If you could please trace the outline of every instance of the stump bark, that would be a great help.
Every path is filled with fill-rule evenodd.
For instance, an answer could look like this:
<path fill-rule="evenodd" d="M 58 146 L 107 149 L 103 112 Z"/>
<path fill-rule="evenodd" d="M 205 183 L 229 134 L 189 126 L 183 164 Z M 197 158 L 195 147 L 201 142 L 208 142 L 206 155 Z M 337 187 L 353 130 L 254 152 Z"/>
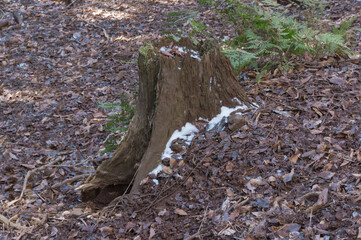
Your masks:
<path fill-rule="evenodd" d="M 146 44 L 140 48 L 138 61 L 139 71 L 139 95 L 137 101 L 136 110 L 128 131 L 122 142 L 115 152 L 112 158 L 104 161 L 98 168 L 95 175 L 81 187 L 83 199 L 88 200 L 94 199 L 98 195 L 102 196 L 107 192 L 113 191 L 113 195 L 120 195 L 134 179 L 131 192 L 136 192 L 141 180 L 160 163 L 161 157 L 167 142 L 175 130 L 179 129 L 188 122 L 193 122 L 200 118 L 210 119 L 219 114 L 222 106 L 234 107 L 243 103 L 249 106 L 250 102 L 234 76 L 233 69 L 228 58 L 221 54 L 219 48 L 211 42 L 205 42 L 195 45 L 188 39 L 182 39 L 174 44 L 169 40 L 163 40 L 155 44 Z"/>

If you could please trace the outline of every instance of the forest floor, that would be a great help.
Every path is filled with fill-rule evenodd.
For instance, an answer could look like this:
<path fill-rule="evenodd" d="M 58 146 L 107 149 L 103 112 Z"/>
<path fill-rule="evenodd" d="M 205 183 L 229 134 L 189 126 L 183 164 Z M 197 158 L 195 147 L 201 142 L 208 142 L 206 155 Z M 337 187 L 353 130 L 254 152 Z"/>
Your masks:
<path fill-rule="evenodd" d="M 9 20 L 0 33 L 0 239 L 247 239 L 361 239 L 361 71 L 360 58 L 347 59 L 339 57 L 327 57 L 316 61 L 308 58 L 298 61 L 295 69 L 281 76 L 276 75 L 256 84 L 250 73 L 248 80 L 240 82 L 250 98 L 259 105 L 258 111 L 248 114 L 245 124 L 240 129 L 231 129 L 226 123 L 211 131 L 200 130 L 186 151 L 176 154 L 177 161 L 163 162 L 170 167 L 157 176 L 158 184 L 150 177 L 144 180 L 137 195 L 123 197 L 110 208 L 100 209 L 99 204 L 81 201 L 79 192 L 75 190 L 103 159 L 109 158 L 111 153 L 99 154 L 109 133 L 103 129 L 112 113 L 100 107 L 99 103 L 119 101 L 121 91 L 132 93 L 137 87 L 137 51 L 144 41 L 159 39 L 167 27 L 167 13 L 186 9 L 197 10 L 197 4 L 190 0 L 171 0 L 157 1 L 128 0 L 116 2 L 77 1 L 68 10 L 61 2 L 28 0 L 12 1 L 4 0 L 0 5 L 2 20 Z M 361 4 L 360 0 L 340 1 L 329 1 L 327 16 L 334 22 L 352 14 L 358 17 L 354 24 L 361 26 Z M 220 37 L 228 34 L 221 22 L 206 8 L 200 8 L 200 17 L 212 24 Z M 11 12 L 18 12 L 23 18 L 23 24 L 15 23 Z M 360 35 L 356 35 L 354 50 L 361 53 Z"/>

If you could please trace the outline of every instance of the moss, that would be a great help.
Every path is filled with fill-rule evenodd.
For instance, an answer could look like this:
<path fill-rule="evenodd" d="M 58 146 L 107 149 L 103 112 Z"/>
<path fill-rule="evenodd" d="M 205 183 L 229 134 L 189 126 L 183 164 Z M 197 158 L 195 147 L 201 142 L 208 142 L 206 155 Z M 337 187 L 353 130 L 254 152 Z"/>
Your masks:
<path fill-rule="evenodd" d="M 145 67 L 147 68 L 149 64 L 153 59 L 154 54 L 155 56 L 155 51 L 154 46 L 150 43 L 146 43 L 141 47 L 139 48 L 139 52 L 138 65 L 140 59 L 145 59 L 142 61 Z"/>
<path fill-rule="evenodd" d="M 147 57 L 149 51 L 153 51 L 154 53 L 154 47 L 151 43 L 148 43 L 144 44 L 141 48 L 140 46 L 139 53 L 139 54 L 145 57 Z"/>
<path fill-rule="evenodd" d="M 201 45 L 201 49 L 202 55 L 210 51 L 213 51 L 216 47 L 217 45 L 215 41 L 211 40 L 207 39 L 209 40 L 207 40 Z"/>

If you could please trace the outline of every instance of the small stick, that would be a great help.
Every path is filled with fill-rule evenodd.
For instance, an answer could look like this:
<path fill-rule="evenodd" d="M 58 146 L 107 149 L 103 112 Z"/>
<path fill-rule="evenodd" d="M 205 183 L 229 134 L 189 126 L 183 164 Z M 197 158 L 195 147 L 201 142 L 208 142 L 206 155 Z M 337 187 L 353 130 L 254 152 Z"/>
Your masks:
<path fill-rule="evenodd" d="M 208 203 L 207 206 L 205 210 L 204 215 L 201 222 L 200 226 L 197 232 L 199 232 L 199 234 L 201 230 L 205 219 L 206 217 L 207 212 L 208 208 Z"/>
<path fill-rule="evenodd" d="M 65 180 L 59 183 L 57 183 L 51 186 L 51 188 L 57 188 L 67 183 L 71 183 L 82 178 L 85 178 L 89 176 L 89 174 L 83 174 L 81 175 L 75 176 L 71 178 Z"/>

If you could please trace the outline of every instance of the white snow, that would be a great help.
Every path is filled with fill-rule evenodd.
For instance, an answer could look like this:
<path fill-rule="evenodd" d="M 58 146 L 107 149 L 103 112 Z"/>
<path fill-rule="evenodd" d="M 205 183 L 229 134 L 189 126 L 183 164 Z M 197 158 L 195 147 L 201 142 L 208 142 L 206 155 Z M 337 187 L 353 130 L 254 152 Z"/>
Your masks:
<path fill-rule="evenodd" d="M 189 52 L 191 53 L 190 57 L 197 59 L 199 62 L 201 59 L 199 55 L 199 52 L 196 51 L 191 49 L 189 51 L 187 48 L 183 47 L 174 46 L 173 48 L 178 50 L 180 53 L 185 54 Z M 165 46 L 162 46 L 160 49 L 160 51 L 169 51 L 173 49 Z"/>
<path fill-rule="evenodd" d="M 187 49 L 183 47 L 174 46 L 176 47 L 174 48 L 177 48 L 179 52 L 183 53 L 183 54 L 187 53 Z"/>
<path fill-rule="evenodd" d="M 171 49 L 169 48 L 164 46 L 160 48 L 160 51 L 169 51 Z"/>
<path fill-rule="evenodd" d="M 148 174 L 155 174 L 153 175 L 157 176 L 157 174 L 163 170 L 162 166 L 160 163 L 153 171 Z"/>
<path fill-rule="evenodd" d="M 180 131 L 179 130 L 175 130 L 171 136 L 167 143 L 161 159 L 170 158 L 172 155 L 172 151 L 170 147 L 173 141 L 177 139 L 181 139 L 185 140 L 187 144 L 190 144 L 195 134 L 200 131 L 192 124 L 188 122 L 182 127 Z M 245 110 L 249 108 L 245 105 L 243 104 L 236 98 L 232 99 L 236 101 L 237 101 L 240 105 L 233 108 L 224 107 L 226 106 L 221 107 L 221 113 L 220 113 L 212 119 L 210 121 L 201 117 L 197 119 L 200 120 L 208 122 L 207 129 L 208 130 L 212 129 L 218 123 L 225 117 L 227 117 L 233 112 L 239 109 Z M 153 174 L 157 176 L 157 174 L 163 170 L 162 165 L 160 164 L 149 174 Z M 152 180 L 157 184 L 158 181 Z"/>
<path fill-rule="evenodd" d="M 199 62 L 201 60 L 199 56 L 199 53 L 197 51 L 191 50 L 191 57 L 197 59 Z"/>
<path fill-rule="evenodd" d="M 237 98 L 235 97 L 231 100 L 236 101 L 241 105 L 243 105 L 243 103 Z"/>
<path fill-rule="evenodd" d="M 201 117 L 199 117 L 198 120 L 209 122 L 209 120 Z"/>
<path fill-rule="evenodd" d="M 234 107 L 235 108 L 231 108 L 225 107 L 226 106 L 221 107 L 221 113 L 220 113 L 215 117 L 208 123 L 207 130 L 209 130 L 211 129 L 225 117 L 227 117 L 233 112 L 239 109 L 245 109 L 249 108 L 247 106 L 242 104 L 242 105 Z"/>
<path fill-rule="evenodd" d="M 186 123 L 185 126 L 182 127 L 181 131 L 177 130 L 174 131 L 174 132 L 168 141 L 166 145 L 166 147 L 162 155 L 162 159 L 171 157 L 172 150 L 170 148 L 172 141 L 176 139 L 184 139 L 189 144 L 192 140 L 196 132 L 197 133 L 199 131 L 194 125 L 190 123 Z"/>

